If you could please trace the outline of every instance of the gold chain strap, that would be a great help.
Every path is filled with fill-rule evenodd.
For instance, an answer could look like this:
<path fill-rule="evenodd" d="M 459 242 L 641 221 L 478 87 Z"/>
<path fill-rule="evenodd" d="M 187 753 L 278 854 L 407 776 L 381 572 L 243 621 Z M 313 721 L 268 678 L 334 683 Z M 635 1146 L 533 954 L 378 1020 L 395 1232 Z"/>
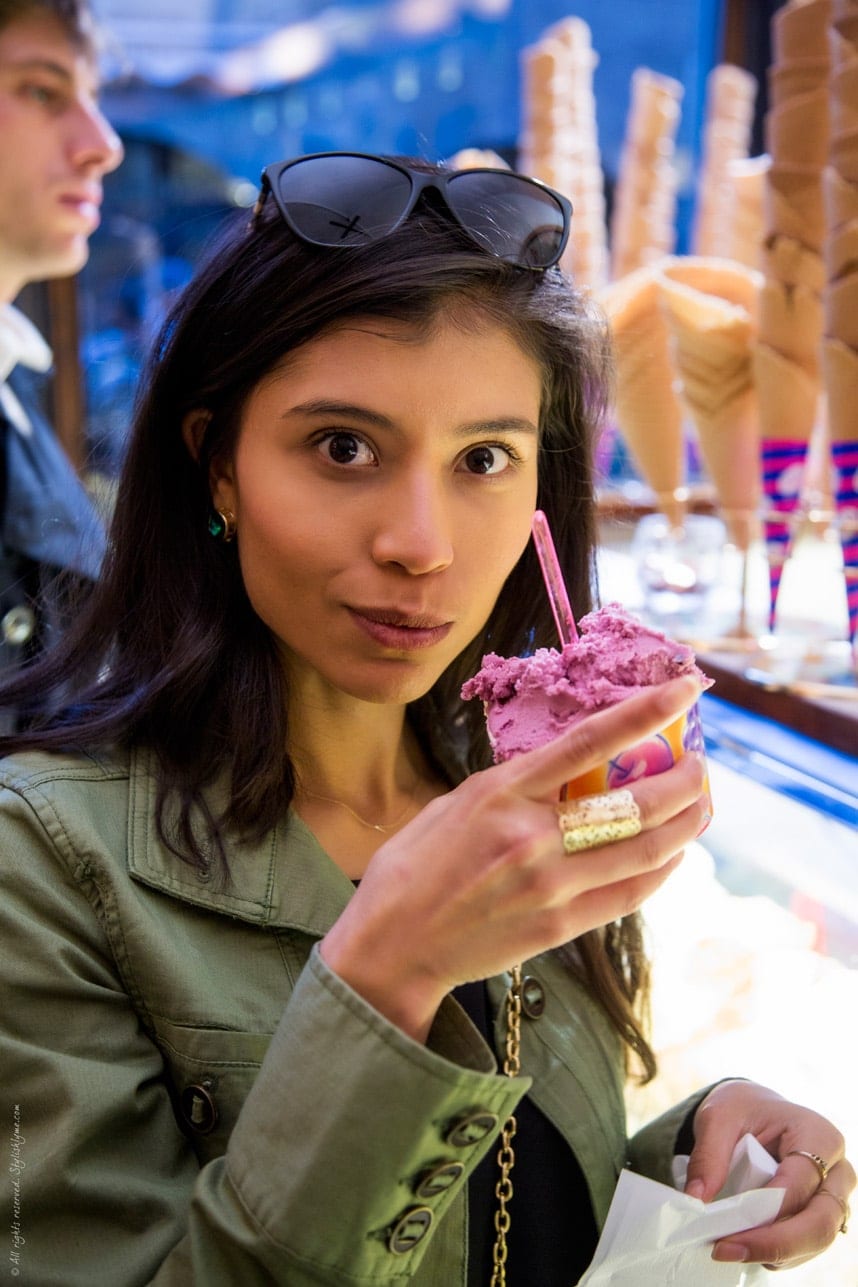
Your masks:
<path fill-rule="evenodd" d="M 513 1141 L 517 1127 L 515 1115 L 510 1115 L 504 1125 L 501 1136 L 501 1143 L 497 1156 L 500 1174 L 495 1190 L 498 1204 L 495 1214 L 496 1237 L 493 1249 L 493 1270 L 490 1287 L 506 1287 L 507 1236 L 511 1222 L 508 1205 L 513 1195 L 513 1186 L 510 1176 L 515 1160 Z M 503 1071 L 506 1076 L 515 1078 L 520 1072 L 521 1018 L 521 967 L 517 965 L 511 968 L 511 983 L 506 996 L 506 1038 Z"/>

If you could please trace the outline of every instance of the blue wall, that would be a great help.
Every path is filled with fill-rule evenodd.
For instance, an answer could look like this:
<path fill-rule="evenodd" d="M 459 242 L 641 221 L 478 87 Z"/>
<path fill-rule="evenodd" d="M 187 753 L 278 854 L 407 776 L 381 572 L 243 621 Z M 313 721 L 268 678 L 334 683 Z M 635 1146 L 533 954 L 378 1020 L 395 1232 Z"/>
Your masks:
<path fill-rule="evenodd" d="M 715 59 L 720 37 L 721 7 L 719 0 L 577 0 L 513 0 L 505 17 L 489 21 L 466 13 L 448 30 L 426 42 L 396 40 L 382 32 L 371 50 L 345 55 L 301 83 L 234 99 L 199 98 L 182 91 L 109 89 L 104 100 L 109 114 L 125 131 L 188 147 L 220 165 L 232 176 L 255 182 L 264 163 L 304 151 L 338 148 L 419 153 L 438 160 L 464 146 L 488 146 L 507 152 L 514 148 L 519 128 L 519 55 L 522 48 L 536 41 L 550 24 L 573 12 L 590 24 L 599 63 L 594 74 L 600 142 L 606 175 L 613 178 L 624 131 L 632 71 L 642 65 L 680 80 L 686 88 L 678 142 L 690 167 L 697 156 L 705 75 Z"/>

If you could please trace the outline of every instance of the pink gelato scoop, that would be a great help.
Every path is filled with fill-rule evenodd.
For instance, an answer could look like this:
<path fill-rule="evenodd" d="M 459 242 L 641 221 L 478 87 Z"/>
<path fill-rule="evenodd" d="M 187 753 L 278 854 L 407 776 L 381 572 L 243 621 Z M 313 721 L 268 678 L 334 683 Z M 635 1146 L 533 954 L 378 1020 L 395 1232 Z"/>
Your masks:
<path fill-rule="evenodd" d="M 580 619 L 580 639 L 559 650 L 542 648 L 529 657 L 503 658 L 496 654 L 486 654 L 481 670 L 462 686 L 463 699 L 480 698 L 484 702 L 488 732 L 496 762 L 501 762 L 550 741 L 587 714 L 611 706 L 647 688 L 685 674 L 695 674 L 705 688 L 711 683 L 696 666 L 693 649 L 642 623 L 617 604 L 609 604 Z"/>

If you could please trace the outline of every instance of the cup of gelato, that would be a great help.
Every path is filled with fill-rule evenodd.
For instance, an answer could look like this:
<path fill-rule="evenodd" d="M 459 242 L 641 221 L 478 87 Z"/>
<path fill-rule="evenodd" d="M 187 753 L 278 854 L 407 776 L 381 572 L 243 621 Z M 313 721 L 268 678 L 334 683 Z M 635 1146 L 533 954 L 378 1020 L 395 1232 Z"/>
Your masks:
<path fill-rule="evenodd" d="M 647 688 L 686 674 L 695 674 L 704 688 L 712 683 L 696 665 L 693 649 L 646 625 L 617 604 L 609 604 L 580 619 L 578 639 L 559 650 L 543 648 L 526 657 L 505 658 L 487 653 L 480 671 L 463 685 L 462 698 L 483 700 L 488 733 L 496 764 L 546 743 L 592 713 L 612 706 Z M 561 798 L 573 798 L 628 786 L 638 779 L 668 770 L 687 751 L 704 752 L 704 742 L 697 703 L 657 733 L 566 784 Z"/>

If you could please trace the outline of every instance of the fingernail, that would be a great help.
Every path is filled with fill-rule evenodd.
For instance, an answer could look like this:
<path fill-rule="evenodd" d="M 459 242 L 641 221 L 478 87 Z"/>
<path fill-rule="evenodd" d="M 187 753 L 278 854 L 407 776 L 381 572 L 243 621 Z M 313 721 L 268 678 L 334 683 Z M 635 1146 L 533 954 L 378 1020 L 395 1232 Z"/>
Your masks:
<path fill-rule="evenodd" d="M 711 1257 L 717 1261 L 734 1263 L 747 1261 L 748 1257 L 748 1252 L 747 1248 L 738 1244 L 725 1243 L 716 1245 Z"/>
<path fill-rule="evenodd" d="M 712 821 L 712 814 L 707 812 L 704 816 L 701 827 L 696 834 L 695 839 L 699 838 L 706 830 Z"/>
<path fill-rule="evenodd" d="M 705 1185 L 703 1181 L 699 1179 L 693 1179 L 686 1187 L 685 1194 L 691 1197 L 701 1199 L 705 1190 Z"/>

